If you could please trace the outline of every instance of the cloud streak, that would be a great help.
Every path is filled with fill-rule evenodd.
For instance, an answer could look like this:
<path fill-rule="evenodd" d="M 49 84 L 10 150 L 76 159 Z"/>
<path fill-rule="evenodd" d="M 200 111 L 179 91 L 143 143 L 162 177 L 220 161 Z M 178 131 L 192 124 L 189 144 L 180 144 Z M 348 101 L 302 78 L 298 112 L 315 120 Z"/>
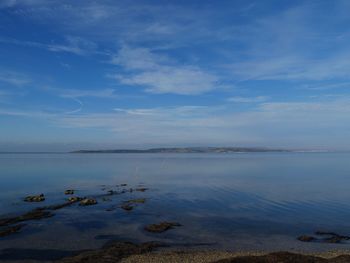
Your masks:
<path fill-rule="evenodd" d="M 20 87 L 25 85 L 31 83 L 32 80 L 28 77 L 25 75 L 10 71 L 0 71 L 0 82 L 6 83 L 12 85 Z"/>
<path fill-rule="evenodd" d="M 247 97 L 241 97 L 237 96 L 235 97 L 231 97 L 226 100 L 230 102 L 241 103 L 254 103 L 263 102 L 269 99 L 269 97 L 265 96 Z"/>
<path fill-rule="evenodd" d="M 206 72 L 197 66 L 187 65 L 182 65 L 164 55 L 158 55 L 145 48 L 137 48 L 133 49 L 128 47 L 123 47 L 119 52 L 117 56 L 113 57 L 112 63 L 121 67 L 126 70 L 125 74 L 116 74 L 112 76 L 121 83 L 126 85 L 146 87 L 146 91 L 152 93 L 169 93 L 185 95 L 192 95 L 204 93 L 210 91 L 219 87 L 218 82 L 219 79 L 213 74 Z"/>

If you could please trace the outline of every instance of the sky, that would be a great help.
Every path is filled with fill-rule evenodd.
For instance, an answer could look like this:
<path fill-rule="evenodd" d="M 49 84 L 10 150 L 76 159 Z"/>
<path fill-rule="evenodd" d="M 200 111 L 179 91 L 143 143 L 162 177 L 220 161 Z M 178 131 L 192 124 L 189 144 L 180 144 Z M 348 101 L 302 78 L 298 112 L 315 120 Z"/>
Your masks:
<path fill-rule="evenodd" d="M 350 150 L 350 0 L 311 0 L 307 1 L 267 0 L 175 0 L 171 1 L 123 0 L 0 0 L 0 151 L 63 151 L 81 149 L 100 149 L 199 146 L 234 146 L 303 149 L 329 149 Z"/>

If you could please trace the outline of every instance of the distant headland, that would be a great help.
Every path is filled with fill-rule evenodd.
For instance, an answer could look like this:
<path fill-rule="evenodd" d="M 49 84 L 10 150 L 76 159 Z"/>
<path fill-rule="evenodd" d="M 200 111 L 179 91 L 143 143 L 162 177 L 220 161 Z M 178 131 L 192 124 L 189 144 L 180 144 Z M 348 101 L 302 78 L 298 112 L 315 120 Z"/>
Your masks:
<path fill-rule="evenodd" d="M 291 150 L 281 149 L 264 148 L 254 147 L 186 147 L 182 148 L 162 148 L 138 149 L 122 149 L 100 150 L 80 150 L 70 152 L 72 153 L 233 153 L 254 152 L 292 152 Z"/>

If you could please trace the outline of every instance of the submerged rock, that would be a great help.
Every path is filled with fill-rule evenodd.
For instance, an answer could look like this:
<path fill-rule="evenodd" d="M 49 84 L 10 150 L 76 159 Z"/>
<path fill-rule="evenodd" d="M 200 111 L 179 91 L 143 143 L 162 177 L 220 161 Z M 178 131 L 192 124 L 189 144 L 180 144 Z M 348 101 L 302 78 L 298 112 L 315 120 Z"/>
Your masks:
<path fill-rule="evenodd" d="M 324 238 L 318 238 L 311 236 L 303 235 L 299 237 L 298 236 L 298 240 L 305 242 L 313 242 L 332 243 L 340 243 L 345 240 L 350 240 L 350 237 L 348 236 L 339 235 L 339 234 L 332 232 L 317 231 L 316 230 L 315 235 L 322 236 L 328 236 Z"/>
<path fill-rule="evenodd" d="M 97 201 L 94 199 L 90 198 L 86 198 L 86 199 L 81 200 L 79 205 L 82 206 L 86 206 L 93 205 L 97 204 Z"/>
<path fill-rule="evenodd" d="M 332 232 L 316 231 L 315 234 L 318 235 L 322 236 L 324 235 L 328 236 L 337 237 L 343 240 L 350 240 L 350 236 L 339 235 L 339 234 Z"/>
<path fill-rule="evenodd" d="M 343 239 L 339 236 L 331 236 L 333 237 L 326 238 L 322 240 L 323 242 L 328 243 L 340 243 Z"/>
<path fill-rule="evenodd" d="M 175 227 L 181 226 L 181 224 L 174 222 L 164 222 L 166 221 L 156 224 L 152 224 L 145 227 L 144 229 L 149 232 L 157 233 L 161 233 L 166 231 Z"/>
<path fill-rule="evenodd" d="M 350 255 L 345 255 L 327 259 L 325 258 L 314 256 L 298 254 L 287 252 L 275 252 L 266 255 L 258 256 L 243 256 L 235 257 L 228 259 L 224 259 L 216 261 L 216 263 L 346 263 L 350 262 Z"/>
<path fill-rule="evenodd" d="M 133 199 L 126 201 L 125 202 L 125 203 L 134 204 L 143 204 L 147 201 L 146 200 L 145 198 L 141 198 L 137 199 Z"/>
<path fill-rule="evenodd" d="M 113 190 L 109 190 L 107 191 L 108 195 L 115 195 L 120 193 L 118 192 Z"/>
<path fill-rule="evenodd" d="M 45 201 L 45 199 L 44 194 L 39 194 L 41 195 L 37 195 L 29 196 L 25 197 L 24 200 L 26 202 L 40 202 Z"/>
<path fill-rule="evenodd" d="M 26 225 L 24 224 L 20 224 L 18 225 L 12 226 L 4 228 L 5 229 L 0 229 L 0 237 L 4 237 L 18 232 Z"/>
<path fill-rule="evenodd" d="M 63 193 L 66 195 L 73 195 L 74 194 L 74 190 L 67 190 Z"/>
<path fill-rule="evenodd" d="M 76 256 L 71 257 L 60 260 L 57 262 L 64 263 L 110 263 L 119 262 L 123 258 L 133 255 L 147 253 L 160 246 L 160 244 L 153 242 L 149 242 L 141 244 L 135 244 L 128 242 L 116 242 L 97 250 L 84 252 Z"/>
<path fill-rule="evenodd" d="M 5 226 L 14 224 L 25 221 L 34 220 L 40 220 L 40 219 L 52 217 L 53 215 L 51 212 L 42 210 L 40 209 L 36 209 L 31 211 L 15 217 L 0 219 L 0 226 Z"/>
<path fill-rule="evenodd" d="M 125 201 L 124 202 L 121 206 L 121 208 L 127 211 L 129 211 L 133 210 L 134 206 L 135 205 L 140 204 L 144 204 L 146 201 L 146 199 L 142 198 L 138 199 L 133 199 Z"/>
<path fill-rule="evenodd" d="M 140 187 L 142 188 L 136 188 L 135 190 L 137 191 L 144 192 L 148 190 L 148 188 Z"/>
<path fill-rule="evenodd" d="M 126 204 L 121 205 L 121 208 L 126 211 L 130 211 L 133 210 L 133 206 L 129 204 L 126 203 Z"/>
<path fill-rule="evenodd" d="M 85 198 L 79 197 L 77 197 L 73 196 L 75 197 L 70 197 L 69 196 L 68 201 L 73 203 L 76 202 L 81 201 Z"/>
<path fill-rule="evenodd" d="M 298 239 L 299 241 L 306 242 L 311 242 L 315 240 L 317 238 L 311 237 L 313 236 L 301 235 L 303 236 L 299 236 Z"/>
<path fill-rule="evenodd" d="M 67 199 L 69 200 L 68 201 L 63 203 L 51 205 L 38 208 L 36 209 L 41 210 L 58 210 L 62 208 L 70 206 L 79 201 L 83 200 L 85 198 L 77 197 L 71 197 Z"/>

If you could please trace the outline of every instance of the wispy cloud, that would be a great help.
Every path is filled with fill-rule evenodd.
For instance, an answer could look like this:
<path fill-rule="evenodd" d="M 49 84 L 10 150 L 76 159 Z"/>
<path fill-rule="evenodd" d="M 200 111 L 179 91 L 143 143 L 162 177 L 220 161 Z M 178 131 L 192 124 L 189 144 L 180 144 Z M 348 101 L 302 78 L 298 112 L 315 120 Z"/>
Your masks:
<path fill-rule="evenodd" d="M 248 97 L 244 97 L 236 96 L 235 97 L 231 97 L 226 100 L 230 102 L 241 103 L 256 103 L 265 101 L 269 99 L 269 97 L 265 96 Z"/>
<path fill-rule="evenodd" d="M 22 86 L 30 83 L 31 81 L 31 79 L 27 76 L 16 72 L 8 71 L 0 71 L 0 81 L 3 82 L 16 86 Z"/>
<path fill-rule="evenodd" d="M 106 89 L 97 90 L 77 89 L 55 89 L 57 92 L 61 97 L 72 98 L 92 97 L 101 98 L 116 98 L 117 96 L 114 89 L 108 88 Z"/>
<path fill-rule="evenodd" d="M 53 93 L 63 98 L 81 98 L 85 97 L 106 98 L 116 98 L 117 96 L 115 89 L 110 88 L 98 89 L 77 89 L 63 88 L 59 88 L 47 86 L 44 86 L 40 88 L 40 90 Z"/>
<path fill-rule="evenodd" d="M 338 83 L 326 84 L 322 83 L 314 84 L 306 84 L 301 87 L 304 89 L 305 89 L 317 91 L 327 90 L 340 89 L 348 89 L 350 86 L 350 82 L 336 82 Z"/>
<path fill-rule="evenodd" d="M 11 91 L 9 86 L 28 87 L 26 98 L 10 98 L 9 109 L 1 109 L 0 114 L 21 118 L 35 118 L 47 123 L 45 127 L 68 128 L 77 133 L 91 133 L 97 142 L 100 134 L 106 132 L 116 141 L 139 143 L 203 143 L 284 145 L 337 144 L 343 148 L 342 142 L 348 142 L 350 126 L 348 88 L 350 81 L 350 31 L 347 26 L 350 22 L 348 1 L 301 1 L 276 5 L 274 1 L 224 1 L 218 5 L 188 3 L 184 0 L 163 4 L 155 4 L 150 1 L 136 1 L 2 0 L 0 4 L 1 11 L 19 25 L 9 29 L 0 40 L 1 47 L 13 53 L 4 54 L 7 59 L 17 55 L 13 50 L 26 52 L 28 74 L 33 73 L 30 77 L 10 71 L 1 71 L 0 76 L 2 87 Z M 37 61 L 34 48 L 46 50 L 42 65 L 53 66 L 44 70 L 40 67 L 29 67 L 30 63 Z M 239 87 L 241 96 L 235 94 L 227 87 L 231 84 Z M 22 34 L 22 27 L 38 31 L 34 34 Z M 277 101 L 281 94 L 288 94 L 288 101 Z M 135 101 L 130 96 L 143 96 L 142 100 Z M 17 60 L 11 62 L 11 68 L 16 66 Z M 71 69 L 65 71 L 56 64 Z M 325 94 L 327 90 L 332 90 L 330 95 Z M 40 88 L 44 86 L 61 88 Z"/>
<path fill-rule="evenodd" d="M 295 145 L 303 145 L 304 147 L 345 148 L 350 146 L 344 141 L 349 135 L 350 112 L 349 99 L 334 98 L 322 103 L 316 102 L 279 102 L 261 103 L 255 108 L 245 111 L 233 112 L 229 105 L 224 106 L 204 107 L 191 106 L 187 107 L 137 109 L 116 109 L 116 113 L 68 116 L 60 119 L 59 123 L 64 126 L 80 128 L 100 128 L 110 130 L 116 137 L 127 141 L 152 143 L 167 142 L 171 144 L 191 143 L 214 144 L 236 144 L 295 147 Z M 329 134 L 337 133 L 337 137 L 329 138 Z"/>
<path fill-rule="evenodd" d="M 245 31 L 241 33 L 240 41 L 244 44 L 244 49 L 245 59 L 230 64 L 228 67 L 234 75 L 240 81 L 258 80 L 309 81 L 318 81 L 327 80 L 350 79 L 347 73 L 350 69 L 350 50 L 348 44 L 349 32 L 348 28 L 338 25 L 344 25 L 349 22 L 349 17 L 340 11 L 344 6 L 344 1 L 334 1 L 333 5 L 328 5 L 323 1 L 319 2 L 306 3 L 292 7 L 262 18 L 257 19 L 245 27 Z M 332 11 L 326 12 L 330 7 Z M 332 15 L 337 12 L 337 16 Z"/>
<path fill-rule="evenodd" d="M 350 98 L 330 98 L 322 103 L 313 101 L 305 102 L 262 102 L 255 107 L 244 111 L 234 111 L 229 104 L 218 106 L 192 106 L 145 108 L 118 108 L 111 112 L 99 113 L 81 113 L 78 108 L 74 114 L 67 112 L 55 113 L 39 111 L 0 109 L 0 115 L 7 115 L 22 118 L 36 118 L 50 123 L 60 129 L 73 128 L 83 134 L 87 130 L 93 129 L 108 133 L 110 137 L 133 145 L 150 144 L 157 145 L 161 144 L 174 145 L 194 144 L 209 145 L 250 145 L 294 147 L 329 148 L 345 148 L 350 147 L 347 139 L 350 135 Z"/>
<path fill-rule="evenodd" d="M 93 42 L 83 38 L 74 36 L 66 36 L 63 43 L 45 43 L 29 41 L 19 40 L 11 38 L 3 38 L 5 37 L 0 38 L 0 43 L 6 44 L 10 44 L 27 47 L 31 47 L 44 49 L 53 52 L 61 52 L 70 53 L 83 56 L 94 54 L 99 54 L 108 55 L 103 51 L 99 51 L 97 48 L 97 44 Z"/>
<path fill-rule="evenodd" d="M 46 45 L 47 49 L 54 52 L 65 52 L 72 53 L 78 55 L 84 55 L 92 53 L 94 53 L 97 48 L 97 46 L 95 43 L 79 37 L 75 37 L 70 36 L 66 37 L 67 44 L 52 44 Z"/>
<path fill-rule="evenodd" d="M 197 66 L 187 65 L 182 65 L 164 55 L 158 55 L 145 48 L 137 48 L 133 49 L 128 47 L 123 47 L 118 54 L 112 60 L 111 62 L 124 68 L 126 74 L 116 74 L 111 77 L 113 77 L 123 84 L 144 87 L 148 92 L 155 93 L 170 93 L 187 95 L 200 94 L 215 89 L 219 87 L 218 81 L 218 77 L 211 73 L 205 71 Z"/>

